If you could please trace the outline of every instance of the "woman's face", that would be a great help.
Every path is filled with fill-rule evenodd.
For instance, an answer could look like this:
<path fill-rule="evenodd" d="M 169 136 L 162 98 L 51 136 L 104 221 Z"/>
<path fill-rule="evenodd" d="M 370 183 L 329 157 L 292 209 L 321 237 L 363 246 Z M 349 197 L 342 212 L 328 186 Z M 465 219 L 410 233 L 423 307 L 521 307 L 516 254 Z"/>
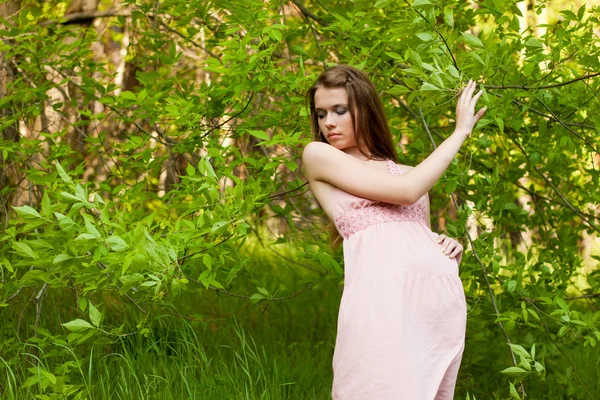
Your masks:
<path fill-rule="evenodd" d="M 353 123 L 348 104 L 348 96 L 345 88 L 331 88 L 319 87 L 314 94 L 315 110 L 318 120 L 319 127 L 324 136 L 329 144 L 341 150 L 350 147 L 357 146 Z"/>

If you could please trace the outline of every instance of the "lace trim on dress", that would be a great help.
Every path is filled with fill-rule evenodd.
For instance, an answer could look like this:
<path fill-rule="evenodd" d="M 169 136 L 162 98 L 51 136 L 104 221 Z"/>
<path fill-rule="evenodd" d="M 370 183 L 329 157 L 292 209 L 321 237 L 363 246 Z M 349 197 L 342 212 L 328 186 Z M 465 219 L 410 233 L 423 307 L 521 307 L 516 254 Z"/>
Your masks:
<path fill-rule="evenodd" d="M 382 202 L 377 202 L 370 204 L 365 204 L 363 200 L 354 202 L 350 206 L 351 208 L 338 216 L 335 220 L 335 224 L 341 236 L 346 240 L 353 235 L 353 234 L 375 225 L 392 222 L 412 221 L 425 224 L 424 215 L 426 205 L 422 198 L 410 205 L 400 205 Z M 401 174 L 402 172 L 396 163 L 390 160 L 387 160 L 388 171 L 394 174 Z"/>

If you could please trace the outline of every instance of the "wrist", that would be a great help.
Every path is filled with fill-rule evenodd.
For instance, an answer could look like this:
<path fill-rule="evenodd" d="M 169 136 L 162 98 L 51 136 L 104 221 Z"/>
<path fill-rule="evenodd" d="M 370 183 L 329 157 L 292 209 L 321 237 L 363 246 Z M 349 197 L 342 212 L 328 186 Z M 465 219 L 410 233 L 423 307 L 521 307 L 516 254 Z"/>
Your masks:
<path fill-rule="evenodd" d="M 472 133 L 464 130 L 457 129 L 453 132 L 452 136 L 460 137 L 464 139 L 467 139 L 471 134 Z"/>

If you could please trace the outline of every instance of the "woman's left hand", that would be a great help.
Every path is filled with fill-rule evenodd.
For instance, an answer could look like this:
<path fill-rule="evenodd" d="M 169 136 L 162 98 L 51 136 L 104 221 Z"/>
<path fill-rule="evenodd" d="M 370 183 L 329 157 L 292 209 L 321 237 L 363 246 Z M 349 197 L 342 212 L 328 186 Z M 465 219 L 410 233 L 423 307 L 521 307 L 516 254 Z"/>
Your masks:
<path fill-rule="evenodd" d="M 441 246 L 442 252 L 450 258 L 454 258 L 463 251 L 463 247 L 458 241 L 443 234 L 440 234 L 437 239 L 437 243 Z"/>

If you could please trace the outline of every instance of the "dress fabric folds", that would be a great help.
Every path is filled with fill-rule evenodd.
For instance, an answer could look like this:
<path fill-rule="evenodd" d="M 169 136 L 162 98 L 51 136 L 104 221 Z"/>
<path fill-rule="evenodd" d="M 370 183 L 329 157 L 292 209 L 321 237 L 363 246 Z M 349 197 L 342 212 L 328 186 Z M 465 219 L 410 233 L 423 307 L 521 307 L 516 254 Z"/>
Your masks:
<path fill-rule="evenodd" d="M 450 400 L 454 398 L 454 390 L 464 348 L 467 316 L 466 301 L 458 270 L 462 255 L 452 258 L 444 255 L 436 241 L 438 234 L 431 231 L 425 223 L 424 214 L 428 202 L 425 196 L 409 206 L 379 202 L 355 196 L 336 188 L 334 218 L 335 225 L 344 239 L 343 246 L 345 275 L 344 288 L 337 321 L 337 334 L 332 364 L 334 375 L 332 390 L 332 400 Z M 402 174 L 404 168 L 387 159 L 388 173 Z"/>

